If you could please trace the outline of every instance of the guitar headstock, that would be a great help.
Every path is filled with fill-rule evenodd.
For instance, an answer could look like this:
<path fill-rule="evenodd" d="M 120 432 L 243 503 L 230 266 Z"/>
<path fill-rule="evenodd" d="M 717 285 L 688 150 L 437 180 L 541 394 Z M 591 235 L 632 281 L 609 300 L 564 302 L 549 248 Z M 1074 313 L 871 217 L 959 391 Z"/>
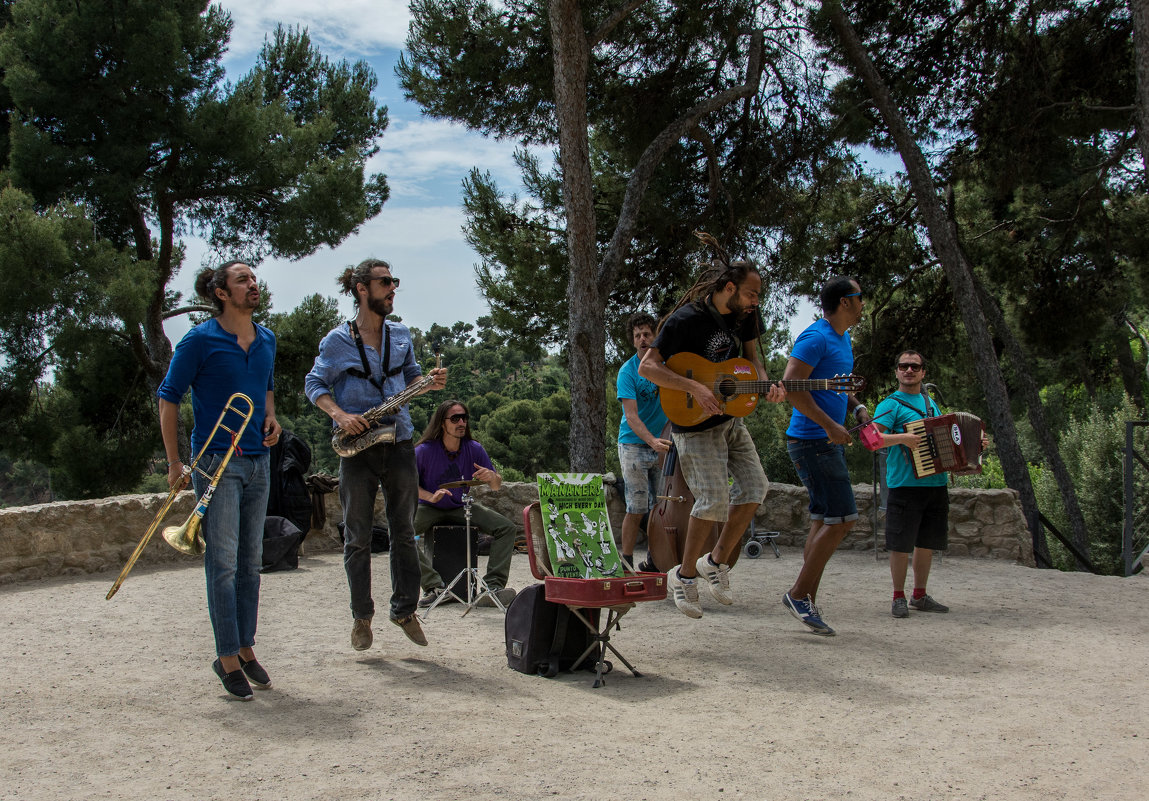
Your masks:
<path fill-rule="evenodd" d="M 865 378 L 851 373 L 844 375 L 839 374 L 827 379 L 827 385 L 829 390 L 839 393 L 852 394 L 857 393 L 863 390 L 865 386 Z"/>

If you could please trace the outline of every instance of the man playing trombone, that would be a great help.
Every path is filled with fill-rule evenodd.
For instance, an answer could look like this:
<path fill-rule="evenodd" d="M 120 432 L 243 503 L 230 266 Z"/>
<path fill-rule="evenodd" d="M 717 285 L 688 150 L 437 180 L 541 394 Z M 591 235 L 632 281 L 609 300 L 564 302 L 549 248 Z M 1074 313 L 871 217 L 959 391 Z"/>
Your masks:
<path fill-rule="evenodd" d="M 209 615 L 214 633 L 217 657 L 211 666 L 231 695 L 242 700 L 252 700 L 251 686 L 270 688 L 270 678 L 253 653 L 257 619 L 264 524 L 269 490 L 269 447 L 277 443 L 282 427 L 276 422 L 272 389 L 276 339 L 272 332 L 251 319 L 260 302 L 260 293 L 252 268 L 242 261 L 231 261 L 197 275 L 195 292 L 215 306 L 219 314 L 189 331 L 176 347 L 166 376 L 158 390 L 160 426 L 168 461 L 169 486 L 186 485 L 187 477 L 178 449 L 179 402 L 190 386 L 194 421 L 191 443 L 193 454 L 208 444 L 190 477 L 201 505 L 210 501 L 200 525 L 206 545 L 205 566 Z M 224 412 L 234 392 L 250 397 L 253 407 L 251 417 L 238 442 L 212 424 L 225 418 Z M 213 493 L 204 498 L 217 466 L 231 455 Z"/>

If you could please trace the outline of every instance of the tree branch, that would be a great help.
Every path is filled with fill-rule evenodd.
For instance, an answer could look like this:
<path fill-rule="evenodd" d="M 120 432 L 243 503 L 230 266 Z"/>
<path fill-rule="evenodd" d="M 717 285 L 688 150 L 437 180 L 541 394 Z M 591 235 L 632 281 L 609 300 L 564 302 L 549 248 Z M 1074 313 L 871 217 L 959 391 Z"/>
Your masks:
<path fill-rule="evenodd" d="M 669 148 L 695 126 L 702 117 L 757 91 L 763 71 L 764 35 L 760 29 L 751 33 L 745 83 L 719 93 L 698 103 L 669 124 L 649 144 L 639 159 L 628 183 L 613 236 L 604 254 L 598 273 L 599 286 L 613 286 L 620 265 L 625 257 L 640 208 L 642 198 L 658 164 Z"/>
<path fill-rule="evenodd" d="M 628 2 L 608 16 L 591 35 L 588 40 L 588 47 L 592 49 L 605 40 L 612 30 L 635 10 L 648 0 L 630 0 Z"/>

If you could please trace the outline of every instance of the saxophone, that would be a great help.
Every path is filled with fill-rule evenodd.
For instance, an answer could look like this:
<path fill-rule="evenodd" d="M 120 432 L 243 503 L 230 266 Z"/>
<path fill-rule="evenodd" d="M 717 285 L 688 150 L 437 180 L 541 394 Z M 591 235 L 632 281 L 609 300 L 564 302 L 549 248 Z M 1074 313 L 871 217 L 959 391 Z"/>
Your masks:
<path fill-rule="evenodd" d="M 353 434 L 337 426 L 332 437 L 331 444 L 335 452 L 341 457 L 353 456 L 379 443 L 393 443 L 395 439 L 395 425 L 385 425 L 380 422 L 383 418 L 393 415 L 404 405 L 435 381 L 434 377 L 428 375 L 395 395 L 385 399 L 383 403 L 364 412 L 361 416 L 367 420 L 370 426 L 367 430 L 358 434 Z M 436 353 L 436 368 L 441 367 L 441 357 Z"/>

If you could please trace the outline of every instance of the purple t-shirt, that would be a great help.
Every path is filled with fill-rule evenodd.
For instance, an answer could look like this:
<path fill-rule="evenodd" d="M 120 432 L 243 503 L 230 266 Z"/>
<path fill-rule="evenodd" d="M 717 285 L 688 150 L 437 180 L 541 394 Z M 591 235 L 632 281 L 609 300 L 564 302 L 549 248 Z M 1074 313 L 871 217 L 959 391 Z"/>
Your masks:
<path fill-rule="evenodd" d="M 484 448 L 475 440 L 463 440 L 457 452 L 449 453 L 445 448 L 441 439 L 421 443 L 415 449 L 420 488 L 433 493 L 444 483 L 461 480 L 471 480 L 474 476 L 475 464 L 494 470 L 494 466 Z M 421 499 L 418 503 L 444 509 L 455 509 L 463 507 L 462 498 L 465 488 L 459 487 L 450 490 L 450 495 L 433 504 Z"/>

